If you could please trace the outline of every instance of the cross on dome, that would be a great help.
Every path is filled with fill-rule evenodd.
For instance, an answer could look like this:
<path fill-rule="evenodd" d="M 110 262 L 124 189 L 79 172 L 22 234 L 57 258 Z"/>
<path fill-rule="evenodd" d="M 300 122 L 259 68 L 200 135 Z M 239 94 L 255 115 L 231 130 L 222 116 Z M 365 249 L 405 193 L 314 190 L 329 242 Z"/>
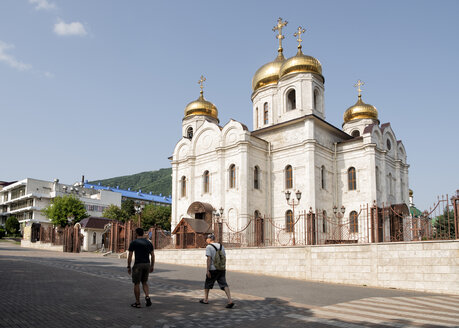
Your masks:
<path fill-rule="evenodd" d="M 361 85 L 362 87 L 365 83 L 359 79 L 355 85 L 353 86 L 359 89 L 357 89 L 357 90 L 359 94 L 358 95 L 360 99 L 361 95 Z"/>
<path fill-rule="evenodd" d="M 294 33 L 295 38 L 296 37 L 298 37 L 297 41 L 298 41 L 299 45 L 298 43 L 298 48 L 301 49 L 302 45 L 301 47 L 301 43 L 303 40 L 301 38 L 301 34 L 305 33 L 306 31 L 303 27 L 299 26 L 297 30 L 298 31 Z"/>
<path fill-rule="evenodd" d="M 278 31 L 278 35 L 276 37 L 279 41 L 279 47 L 278 52 L 281 53 L 282 53 L 283 50 L 282 45 L 282 39 L 286 38 L 282 34 L 282 29 L 289 23 L 286 21 L 282 21 L 282 18 L 278 17 L 278 22 L 276 26 L 274 26 L 272 30 L 275 32 L 276 31 Z"/>
<path fill-rule="evenodd" d="M 203 84 L 206 80 L 206 78 L 202 75 L 201 74 L 200 81 L 199 79 L 198 84 L 200 84 L 200 90 L 201 88 L 200 93 L 202 97 L 203 95 Z"/>

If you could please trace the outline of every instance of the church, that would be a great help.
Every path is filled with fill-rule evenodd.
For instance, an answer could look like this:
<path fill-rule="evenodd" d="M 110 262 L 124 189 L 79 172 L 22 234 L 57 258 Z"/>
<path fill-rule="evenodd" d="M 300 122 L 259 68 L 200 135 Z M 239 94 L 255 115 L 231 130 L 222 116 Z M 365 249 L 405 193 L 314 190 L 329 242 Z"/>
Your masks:
<path fill-rule="evenodd" d="M 251 130 L 241 122 L 232 119 L 222 127 L 219 122 L 217 106 L 204 98 L 203 89 L 204 76 L 200 79 L 201 88 L 200 97 L 186 106 L 182 123 L 182 133 L 171 158 L 172 170 L 172 231 L 181 221 L 206 220 L 210 226 L 212 216 L 223 222 L 223 233 L 243 231 L 254 217 L 268 218 L 273 225 L 285 233 L 293 232 L 288 226 L 295 223 L 299 214 L 307 212 L 321 213 L 323 222 L 314 223 L 325 233 L 327 229 L 325 219 L 335 216 L 348 223 L 351 233 L 358 234 L 366 229 L 357 218 L 362 205 L 368 204 L 380 207 L 390 205 L 406 205 L 409 201 L 408 168 L 406 152 L 402 141 L 398 140 L 389 123 L 380 124 L 377 108 L 363 101 L 361 91 L 362 81 L 357 81 L 358 94 L 356 103 L 344 111 L 342 128 L 336 127 L 327 122 L 324 103 L 325 91 L 324 78 L 319 60 L 302 52 L 301 35 L 306 31 L 300 26 L 294 35 L 298 42 L 297 54 L 290 58 L 284 58 L 282 44 L 283 36 L 282 29 L 288 24 L 280 19 L 273 29 L 279 42 L 278 52 L 273 61 L 263 65 L 255 72 L 252 82 L 253 121 Z M 262 238 L 267 238 L 270 233 L 266 222 L 260 228 Z"/>

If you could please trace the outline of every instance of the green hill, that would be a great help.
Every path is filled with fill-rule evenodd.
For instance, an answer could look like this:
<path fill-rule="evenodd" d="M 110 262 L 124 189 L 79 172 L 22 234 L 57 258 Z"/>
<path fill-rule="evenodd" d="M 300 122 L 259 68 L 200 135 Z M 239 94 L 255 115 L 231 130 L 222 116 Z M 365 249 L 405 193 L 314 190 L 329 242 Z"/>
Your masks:
<path fill-rule="evenodd" d="M 131 175 L 123 176 L 100 180 L 90 181 L 91 184 L 97 184 L 99 183 L 104 186 L 116 187 L 117 185 L 121 189 L 141 190 L 146 193 L 151 192 L 157 195 L 161 194 L 165 196 L 171 195 L 172 187 L 172 168 L 166 168 L 155 171 L 149 171 Z"/>

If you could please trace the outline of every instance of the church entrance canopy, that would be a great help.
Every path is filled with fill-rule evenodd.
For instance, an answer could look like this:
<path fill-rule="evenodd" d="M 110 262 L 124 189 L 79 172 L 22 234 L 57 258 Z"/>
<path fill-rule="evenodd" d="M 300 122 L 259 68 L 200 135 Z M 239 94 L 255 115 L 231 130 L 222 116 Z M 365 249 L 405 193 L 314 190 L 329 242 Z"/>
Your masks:
<path fill-rule="evenodd" d="M 211 204 L 197 201 L 192 203 L 189 207 L 187 211 L 187 214 L 191 216 L 193 218 L 199 220 L 199 219 L 203 220 L 209 224 L 213 223 L 212 222 L 212 217 L 214 209 L 215 210 L 213 206 Z"/>

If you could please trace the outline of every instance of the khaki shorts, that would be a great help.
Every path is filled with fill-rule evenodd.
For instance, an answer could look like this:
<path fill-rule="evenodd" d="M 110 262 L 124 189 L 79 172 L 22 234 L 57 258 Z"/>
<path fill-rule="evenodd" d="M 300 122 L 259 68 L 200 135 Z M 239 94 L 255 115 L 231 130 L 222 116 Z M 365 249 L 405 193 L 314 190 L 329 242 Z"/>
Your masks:
<path fill-rule="evenodd" d="M 148 281 L 149 274 L 150 268 L 150 263 L 137 263 L 136 265 L 135 263 L 132 269 L 132 282 L 135 284 L 139 284 L 140 282 L 145 283 Z"/>

